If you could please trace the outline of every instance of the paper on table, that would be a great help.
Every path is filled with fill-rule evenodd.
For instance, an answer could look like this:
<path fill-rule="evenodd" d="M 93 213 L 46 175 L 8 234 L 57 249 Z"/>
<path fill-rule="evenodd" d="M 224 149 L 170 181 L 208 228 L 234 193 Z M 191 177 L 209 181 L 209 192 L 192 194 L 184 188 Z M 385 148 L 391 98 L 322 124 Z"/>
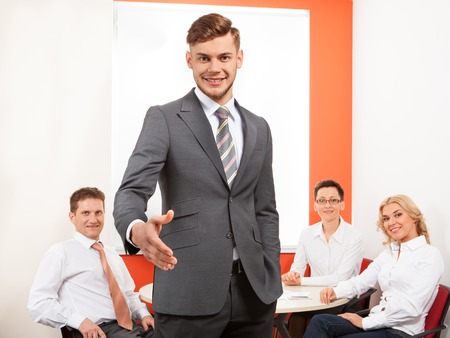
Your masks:
<path fill-rule="evenodd" d="M 283 299 L 292 299 L 290 300 L 299 299 L 311 299 L 311 297 L 310 292 L 302 291 L 289 291 L 285 290 L 280 298 Z"/>

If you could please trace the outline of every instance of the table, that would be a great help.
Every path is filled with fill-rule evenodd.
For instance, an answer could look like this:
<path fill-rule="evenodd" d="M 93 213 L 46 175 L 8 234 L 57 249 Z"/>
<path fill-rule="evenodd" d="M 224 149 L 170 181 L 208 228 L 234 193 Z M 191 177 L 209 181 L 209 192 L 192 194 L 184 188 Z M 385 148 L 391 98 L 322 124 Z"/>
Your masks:
<path fill-rule="evenodd" d="M 151 283 L 141 287 L 139 290 L 139 297 L 144 301 L 150 303 L 152 303 L 153 285 L 153 283 Z"/>
<path fill-rule="evenodd" d="M 283 338 L 290 338 L 289 332 L 284 324 L 284 321 L 288 313 L 312 311 L 323 310 L 328 308 L 332 308 L 345 305 L 350 300 L 345 298 L 335 300 L 329 304 L 324 304 L 320 302 L 320 291 L 325 287 L 309 286 L 283 286 L 283 295 L 278 299 L 276 309 L 276 316 L 274 319 L 274 325 Z M 153 283 L 142 286 L 139 290 L 139 295 L 141 299 L 149 303 L 152 303 Z M 288 299 L 289 294 L 294 295 L 299 293 L 297 292 L 305 292 L 309 294 L 309 298 L 299 299 Z"/>
<path fill-rule="evenodd" d="M 328 304 L 324 304 L 320 302 L 320 291 L 325 288 L 322 286 L 287 286 L 283 285 L 283 295 L 278 299 L 276 309 L 276 316 L 274 320 L 274 325 L 283 338 L 290 338 L 289 333 L 284 323 L 286 317 L 288 313 L 302 312 L 324 310 L 333 308 L 345 305 L 350 299 L 344 298 L 335 300 Z M 299 299 L 288 299 L 288 295 L 298 294 L 300 292 L 309 294 L 309 298 Z"/>

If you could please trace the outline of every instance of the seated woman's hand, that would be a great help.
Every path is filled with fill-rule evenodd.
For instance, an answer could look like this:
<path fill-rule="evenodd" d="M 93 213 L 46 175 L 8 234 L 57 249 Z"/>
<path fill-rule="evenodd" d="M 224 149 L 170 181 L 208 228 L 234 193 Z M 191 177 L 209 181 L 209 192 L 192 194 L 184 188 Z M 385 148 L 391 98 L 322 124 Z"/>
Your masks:
<path fill-rule="evenodd" d="M 342 317 L 345 319 L 346 319 L 352 324 L 357 327 L 362 329 L 362 317 L 354 313 L 344 313 L 338 315 Z"/>
<path fill-rule="evenodd" d="M 320 291 L 320 299 L 322 303 L 327 304 L 336 299 L 336 295 L 333 288 L 325 288 Z"/>
<path fill-rule="evenodd" d="M 301 278 L 299 273 L 294 271 L 289 271 L 281 276 L 282 282 L 286 285 L 301 285 Z"/>

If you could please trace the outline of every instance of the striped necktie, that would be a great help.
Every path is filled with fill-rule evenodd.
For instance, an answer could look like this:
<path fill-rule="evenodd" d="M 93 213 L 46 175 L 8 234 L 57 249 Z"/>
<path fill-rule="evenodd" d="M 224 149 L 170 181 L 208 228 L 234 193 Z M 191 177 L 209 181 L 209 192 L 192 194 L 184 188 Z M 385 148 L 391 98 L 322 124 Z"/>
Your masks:
<path fill-rule="evenodd" d="M 220 155 L 226 176 L 229 187 L 231 187 L 234 179 L 237 173 L 237 162 L 236 153 L 233 139 L 229 130 L 228 122 L 228 118 L 230 113 L 226 107 L 219 107 L 215 113 L 215 114 L 219 119 L 219 126 L 216 133 L 216 142 Z"/>
<path fill-rule="evenodd" d="M 101 263 L 107 278 L 114 307 L 115 312 L 117 321 L 120 326 L 125 329 L 132 330 L 133 326 L 128 306 L 115 277 L 109 264 L 106 257 L 102 244 L 96 241 L 91 247 L 99 252 L 100 256 Z"/>

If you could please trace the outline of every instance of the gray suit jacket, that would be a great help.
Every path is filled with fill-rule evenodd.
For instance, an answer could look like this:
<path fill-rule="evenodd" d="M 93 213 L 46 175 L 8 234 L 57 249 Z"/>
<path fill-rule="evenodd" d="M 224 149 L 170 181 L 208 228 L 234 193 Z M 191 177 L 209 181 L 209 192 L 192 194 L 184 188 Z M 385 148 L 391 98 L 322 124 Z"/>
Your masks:
<path fill-rule="evenodd" d="M 272 141 L 269 127 L 264 119 L 253 114 L 236 103 L 244 124 L 244 149 L 237 175 L 230 190 L 228 186 L 211 127 L 196 95 L 192 89 L 185 97 L 164 105 L 151 107 L 148 111 L 136 146 L 131 156 L 121 185 L 115 197 L 114 214 L 116 226 L 123 239 L 127 251 L 133 254 L 139 251 L 126 241 L 125 232 L 130 223 L 136 219 L 148 220 L 145 214 L 148 200 L 154 193 L 158 181 L 160 186 L 162 198 L 162 214 L 170 209 L 174 210 L 174 220 L 163 227 L 160 237 L 173 251 L 178 262 L 173 270 L 166 271 L 155 269 L 153 308 L 156 312 L 179 315 L 205 315 L 217 313 L 224 305 L 229 287 L 232 262 L 233 236 L 246 274 L 255 292 L 263 302 L 269 304 L 275 301 L 282 293 L 279 261 L 280 251 L 278 214 L 276 208 L 272 168 Z"/>

